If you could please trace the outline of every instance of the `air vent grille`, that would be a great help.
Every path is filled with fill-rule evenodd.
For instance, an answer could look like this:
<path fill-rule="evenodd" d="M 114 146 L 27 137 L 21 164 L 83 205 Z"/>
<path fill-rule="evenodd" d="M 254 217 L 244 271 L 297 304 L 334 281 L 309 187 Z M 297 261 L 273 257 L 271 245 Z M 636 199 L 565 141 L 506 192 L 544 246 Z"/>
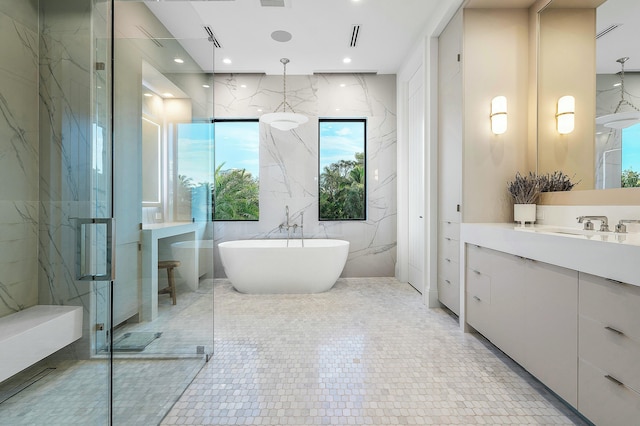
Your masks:
<path fill-rule="evenodd" d="M 261 6 L 264 7 L 285 7 L 285 3 L 284 0 L 260 0 Z"/>
<path fill-rule="evenodd" d="M 205 26 L 203 27 L 206 32 L 208 36 L 208 40 L 213 43 L 215 48 L 220 48 L 222 47 L 219 41 L 212 30 L 213 29 L 209 26 Z"/>
<path fill-rule="evenodd" d="M 139 25 L 135 26 L 148 38 L 157 46 L 160 47 L 164 47 L 162 43 L 156 38 L 147 30 L 143 27 Z"/>
<path fill-rule="evenodd" d="M 598 33 L 597 33 L 595 38 L 598 39 L 609 33 L 614 30 L 623 25 L 621 24 L 613 24 L 611 25 Z"/>
<path fill-rule="evenodd" d="M 349 46 L 354 48 L 357 46 L 358 38 L 360 30 L 360 25 L 353 25 L 352 28 L 350 41 Z"/>

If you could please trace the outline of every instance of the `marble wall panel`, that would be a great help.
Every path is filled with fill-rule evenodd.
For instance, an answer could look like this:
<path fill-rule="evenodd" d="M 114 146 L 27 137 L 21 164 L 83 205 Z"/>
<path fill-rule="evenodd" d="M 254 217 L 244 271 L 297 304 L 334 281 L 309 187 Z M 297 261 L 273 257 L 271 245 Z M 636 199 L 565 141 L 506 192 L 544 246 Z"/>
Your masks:
<path fill-rule="evenodd" d="M 39 174 L 38 131 L 38 21 L 37 2 L 30 1 L 8 0 L 0 4 L 0 76 L 0 179 L 2 183 L 0 187 L 0 317 L 37 304 L 38 299 L 37 274 L 38 260 L 37 253 L 38 211 L 37 207 Z"/>
<path fill-rule="evenodd" d="M 338 238 L 350 241 L 350 253 L 343 275 L 349 277 L 380 276 L 393 276 L 395 272 L 396 250 L 396 106 L 395 75 L 314 75 L 312 76 L 287 76 L 287 99 L 296 112 L 304 113 L 310 118 L 309 122 L 291 131 L 284 132 L 260 125 L 260 220 L 255 222 L 215 222 L 212 235 L 216 242 L 239 239 L 264 238 L 286 238 L 286 233 L 278 228 L 285 220 L 285 206 L 289 206 L 291 221 L 299 224 L 304 213 L 304 237 L 309 238 Z M 318 118 L 367 118 L 367 221 L 318 221 Z M 262 113 L 274 111 L 282 99 L 282 77 L 255 75 L 217 75 L 215 87 L 216 117 L 257 117 Z M 225 276 L 216 251 L 215 276 Z"/>

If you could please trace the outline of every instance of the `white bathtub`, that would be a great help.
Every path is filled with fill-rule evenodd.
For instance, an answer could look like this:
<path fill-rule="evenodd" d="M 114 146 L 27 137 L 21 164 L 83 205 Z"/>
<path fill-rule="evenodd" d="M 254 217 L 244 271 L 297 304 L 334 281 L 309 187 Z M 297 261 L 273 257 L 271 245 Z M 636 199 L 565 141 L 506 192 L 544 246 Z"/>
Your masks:
<path fill-rule="evenodd" d="M 243 293 L 260 293 L 265 294 L 284 293 L 288 294 L 317 293 L 329 290 L 340 276 L 347 259 L 349 248 L 349 241 L 326 239 L 304 239 L 304 247 L 301 247 L 301 240 L 291 239 L 287 248 L 287 240 L 279 239 L 267 239 L 265 240 L 243 240 L 223 242 L 218 245 L 221 259 L 226 275 L 235 289 Z"/>
<path fill-rule="evenodd" d="M 181 262 L 181 266 L 175 269 L 178 274 L 193 291 L 198 290 L 199 278 L 204 276 L 213 278 L 213 240 L 191 240 L 187 241 L 176 242 L 171 244 L 171 251 L 173 259 Z"/>

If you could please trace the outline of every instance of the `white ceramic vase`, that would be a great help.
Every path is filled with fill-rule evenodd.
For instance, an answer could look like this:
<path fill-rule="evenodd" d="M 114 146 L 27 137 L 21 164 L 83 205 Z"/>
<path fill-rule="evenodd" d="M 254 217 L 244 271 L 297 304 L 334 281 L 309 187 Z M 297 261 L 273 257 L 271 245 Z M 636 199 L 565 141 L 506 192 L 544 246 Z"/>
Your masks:
<path fill-rule="evenodd" d="M 514 221 L 520 223 L 523 227 L 527 221 L 528 222 L 533 224 L 536 220 L 536 204 L 514 204 Z"/>

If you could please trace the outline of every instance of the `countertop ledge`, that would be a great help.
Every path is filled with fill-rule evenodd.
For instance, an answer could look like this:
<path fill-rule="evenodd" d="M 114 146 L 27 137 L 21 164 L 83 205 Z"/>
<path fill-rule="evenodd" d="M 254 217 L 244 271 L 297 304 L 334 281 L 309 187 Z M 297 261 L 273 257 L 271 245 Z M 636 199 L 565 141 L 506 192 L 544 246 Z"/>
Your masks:
<path fill-rule="evenodd" d="M 461 223 L 460 239 L 462 243 L 472 244 L 587 273 L 633 285 L 640 286 L 640 233 L 617 234 L 612 232 L 584 231 L 578 228 L 574 228 L 545 225 L 528 225 L 523 227 L 512 223 Z"/>

